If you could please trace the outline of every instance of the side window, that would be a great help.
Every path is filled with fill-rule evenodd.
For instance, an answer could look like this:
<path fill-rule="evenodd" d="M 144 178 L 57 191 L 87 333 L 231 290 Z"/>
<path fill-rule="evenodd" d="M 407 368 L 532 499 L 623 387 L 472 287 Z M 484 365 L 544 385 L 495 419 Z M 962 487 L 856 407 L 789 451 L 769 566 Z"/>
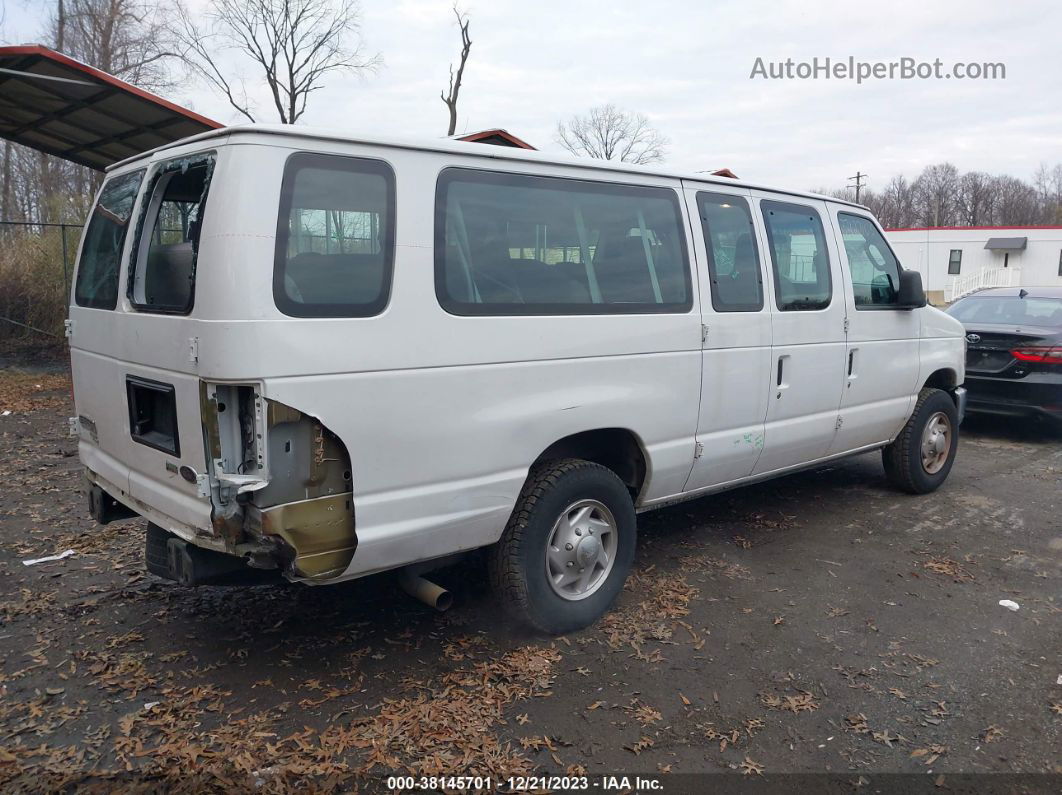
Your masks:
<path fill-rule="evenodd" d="M 282 187 L 275 256 L 273 291 L 277 307 L 287 315 L 298 317 L 368 317 L 381 313 L 389 301 L 395 245 L 395 196 L 394 175 L 389 165 L 379 160 L 303 152 L 292 155 L 287 161 Z"/>
<path fill-rule="evenodd" d="M 436 292 L 442 306 L 453 314 L 474 315 L 650 313 L 685 312 L 692 307 L 692 289 L 680 211 L 675 191 L 664 188 L 634 186 L 453 168 L 444 171 L 438 181 L 435 229 Z"/>
<path fill-rule="evenodd" d="M 856 308 L 894 305 L 898 302 L 899 264 L 880 232 L 871 220 L 863 216 L 847 213 L 838 213 L 838 220 L 847 256 Z"/>
<path fill-rule="evenodd" d="M 960 274 L 961 270 L 962 250 L 950 250 L 949 258 L 948 271 L 948 275 L 956 275 Z M 1062 266 L 1060 266 L 1060 270 L 1062 270 Z"/>
<path fill-rule="evenodd" d="M 120 260 L 134 203 L 145 173 L 144 169 L 115 177 L 105 183 L 88 224 L 75 282 L 75 302 L 79 306 L 112 310 L 117 306 Z"/>
<path fill-rule="evenodd" d="M 763 309 L 762 279 L 752 218 L 747 201 L 741 197 L 724 194 L 701 192 L 696 195 L 708 259 L 712 305 L 715 310 L 721 312 L 759 311 Z"/>
<path fill-rule="evenodd" d="M 214 163 L 214 155 L 201 155 L 165 163 L 154 176 L 149 191 L 146 208 L 138 225 L 138 242 L 130 286 L 131 303 L 138 309 L 152 312 L 186 314 L 191 310 L 194 298 L 194 284 L 201 226 L 206 205 L 206 198 Z"/>
<path fill-rule="evenodd" d="M 826 240 L 820 216 L 813 207 L 772 201 L 761 201 L 761 207 L 767 231 L 776 287 L 776 304 L 780 311 L 803 311 L 820 310 L 828 307 L 831 301 L 832 285 Z"/>

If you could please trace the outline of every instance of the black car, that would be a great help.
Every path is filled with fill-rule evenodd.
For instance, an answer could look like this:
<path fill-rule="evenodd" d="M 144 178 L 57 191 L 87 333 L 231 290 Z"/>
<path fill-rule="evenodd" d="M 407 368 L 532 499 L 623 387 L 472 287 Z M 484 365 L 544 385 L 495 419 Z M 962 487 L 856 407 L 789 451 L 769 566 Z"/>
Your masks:
<path fill-rule="evenodd" d="M 1047 419 L 1062 428 L 1062 287 L 988 288 L 963 298 L 946 311 L 964 324 L 967 334 L 966 378 L 965 385 L 968 391 L 968 411 L 1016 416 L 1035 416 Z"/>

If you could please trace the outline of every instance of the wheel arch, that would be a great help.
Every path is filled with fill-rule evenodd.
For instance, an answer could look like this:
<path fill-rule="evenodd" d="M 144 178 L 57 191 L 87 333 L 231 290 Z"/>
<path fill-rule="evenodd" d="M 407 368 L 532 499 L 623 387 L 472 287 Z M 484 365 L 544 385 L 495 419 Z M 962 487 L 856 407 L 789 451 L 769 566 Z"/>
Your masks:
<path fill-rule="evenodd" d="M 569 435 L 553 442 L 536 458 L 534 465 L 547 461 L 569 458 L 576 458 L 594 462 L 612 470 L 631 491 L 632 497 L 636 504 L 648 480 L 650 461 L 642 441 L 630 428 L 612 427 L 588 430 Z"/>
<path fill-rule="evenodd" d="M 958 386 L 958 373 L 952 368 L 945 367 L 936 369 L 924 382 L 922 388 L 935 388 L 950 392 Z"/>

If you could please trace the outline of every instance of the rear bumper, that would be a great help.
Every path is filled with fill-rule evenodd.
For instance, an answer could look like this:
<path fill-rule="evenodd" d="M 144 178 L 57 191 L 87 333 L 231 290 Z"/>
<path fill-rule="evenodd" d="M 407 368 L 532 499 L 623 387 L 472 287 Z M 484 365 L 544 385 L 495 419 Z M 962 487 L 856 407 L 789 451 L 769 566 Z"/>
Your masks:
<path fill-rule="evenodd" d="M 967 413 L 990 414 L 1009 416 L 1039 416 L 1062 420 L 1062 373 L 1057 374 L 1039 374 L 1022 379 L 1008 379 L 981 377 L 967 375 L 965 386 L 968 392 L 967 399 Z"/>
<path fill-rule="evenodd" d="M 177 536 L 202 547 L 225 551 L 224 541 L 210 537 L 210 504 L 178 494 L 170 494 L 168 500 L 160 500 L 158 504 L 149 504 L 133 496 L 128 490 L 129 469 L 115 459 L 94 446 L 82 441 L 78 446 L 87 482 L 102 489 L 115 500 L 149 521 L 164 528 Z"/>

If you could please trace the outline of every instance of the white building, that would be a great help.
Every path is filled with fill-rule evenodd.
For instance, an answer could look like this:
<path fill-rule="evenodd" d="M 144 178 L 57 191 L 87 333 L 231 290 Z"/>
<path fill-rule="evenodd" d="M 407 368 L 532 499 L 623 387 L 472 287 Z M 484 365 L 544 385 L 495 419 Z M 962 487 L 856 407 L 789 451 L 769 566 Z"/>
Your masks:
<path fill-rule="evenodd" d="M 924 287 L 931 301 L 936 304 L 949 303 L 977 289 L 996 286 L 1035 286 L 1062 285 L 1062 226 L 1023 226 L 1019 227 L 955 227 L 892 229 L 886 231 L 889 242 L 905 268 L 918 270 L 922 275 Z"/>

